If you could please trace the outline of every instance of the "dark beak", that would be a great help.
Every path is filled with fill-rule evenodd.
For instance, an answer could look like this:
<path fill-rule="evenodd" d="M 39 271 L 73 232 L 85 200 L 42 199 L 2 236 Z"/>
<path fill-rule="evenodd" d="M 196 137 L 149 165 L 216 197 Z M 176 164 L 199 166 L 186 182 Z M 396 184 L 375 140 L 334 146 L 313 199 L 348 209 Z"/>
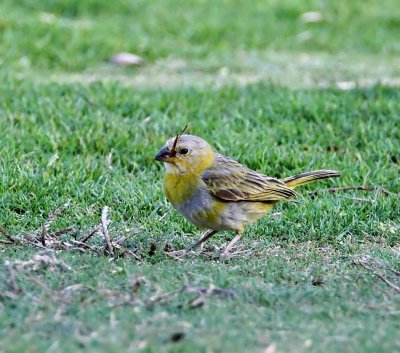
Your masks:
<path fill-rule="evenodd" d="M 160 161 L 165 161 L 170 157 L 171 157 L 170 153 L 167 148 L 168 147 L 163 147 L 163 148 L 159 150 L 155 157 L 155 160 Z"/>

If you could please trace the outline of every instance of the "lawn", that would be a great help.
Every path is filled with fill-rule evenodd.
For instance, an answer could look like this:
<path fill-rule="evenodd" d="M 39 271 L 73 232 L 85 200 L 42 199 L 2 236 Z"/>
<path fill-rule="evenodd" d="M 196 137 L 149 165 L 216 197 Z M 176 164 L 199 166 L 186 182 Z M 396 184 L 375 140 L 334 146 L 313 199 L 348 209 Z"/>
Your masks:
<path fill-rule="evenodd" d="M 67 202 L 68 206 L 51 224 L 49 233 L 72 227 L 68 233 L 57 237 L 67 243 L 84 238 L 99 224 L 104 206 L 109 206 L 109 232 L 112 240 L 126 238 L 124 247 L 136 256 L 118 250 L 114 259 L 104 250 L 104 239 L 99 231 L 87 243 L 91 248 L 46 250 L 34 245 L 6 244 L 7 238 L 0 236 L 0 352 L 265 352 L 399 352 L 400 296 L 396 288 L 400 287 L 400 176 L 400 114 L 399 11 L 396 1 L 252 1 L 150 1 L 4 1 L 0 5 L 0 228 L 18 240 L 40 235 L 47 218 Z M 189 132 L 203 137 L 219 151 L 269 176 L 284 177 L 308 170 L 327 168 L 342 171 L 342 177 L 299 188 L 298 203 L 281 203 L 269 215 L 247 229 L 233 260 L 219 260 L 217 250 L 234 236 L 225 231 L 208 240 L 204 251 L 177 261 L 164 253 L 164 249 L 181 249 L 191 244 L 201 233 L 171 208 L 162 191 L 163 166 L 152 159 L 163 143 L 189 123 Z M 131 51 L 145 58 L 144 67 L 118 69 L 107 62 L 118 51 Z M 328 188 L 368 186 L 367 190 L 329 192 Z M 321 19 L 309 23 L 304 12 L 318 12 Z"/>

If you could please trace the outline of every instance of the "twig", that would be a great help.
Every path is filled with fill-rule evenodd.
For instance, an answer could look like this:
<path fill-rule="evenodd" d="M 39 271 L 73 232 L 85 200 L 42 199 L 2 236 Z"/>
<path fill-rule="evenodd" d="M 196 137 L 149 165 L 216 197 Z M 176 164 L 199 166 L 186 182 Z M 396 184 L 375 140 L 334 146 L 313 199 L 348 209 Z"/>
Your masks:
<path fill-rule="evenodd" d="M 367 266 L 364 261 L 360 260 L 353 260 L 354 263 L 361 266 L 368 271 L 369 271 L 379 278 L 380 279 L 390 287 L 400 294 L 400 287 L 391 282 L 380 273 L 374 268 Z"/>
<path fill-rule="evenodd" d="M 113 151 L 112 149 L 106 158 L 106 162 L 107 168 L 111 170 L 112 168 L 112 163 Z"/>
<path fill-rule="evenodd" d="M 378 193 L 382 193 L 386 195 L 387 196 L 391 194 L 395 194 L 394 193 L 384 188 L 380 187 L 378 189 Z"/>
<path fill-rule="evenodd" d="M 137 256 L 134 252 L 130 250 L 126 250 L 126 252 L 132 256 L 137 260 L 141 262 L 142 262 L 142 259 Z"/>
<path fill-rule="evenodd" d="M 45 239 L 48 234 L 48 231 L 51 225 L 61 214 L 69 205 L 69 203 L 66 203 L 59 208 L 53 213 L 49 216 L 44 224 L 42 229 L 41 242 L 43 246 L 46 246 L 46 241 Z"/>
<path fill-rule="evenodd" d="M 226 297 L 233 297 L 236 295 L 233 291 L 215 287 L 206 288 L 188 285 L 188 286 L 183 287 L 183 291 L 188 292 L 194 292 L 207 295 L 212 295 Z"/>
<path fill-rule="evenodd" d="M 379 187 L 359 186 L 351 186 L 347 187 L 335 187 L 324 189 L 320 189 L 313 191 L 308 192 L 308 195 L 313 196 L 314 196 L 320 193 L 320 192 L 324 192 L 335 193 L 339 191 L 344 191 L 359 190 L 368 192 L 377 191 L 382 193 L 386 195 L 387 196 L 391 194 L 391 192 L 383 188 Z"/>
<path fill-rule="evenodd" d="M 77 245 L 78 247 L 74 249 L 80 249 L 81 251 L 83 250 L 82 247 L 89 249 L 100 255 L 101 255 L 101 252 L 100 252 L 95 248 L 91 246 L 86 243 L 80 242 L 82 241 L 71 240 L 72 242 L 73 243 Z"/>
<path fill-rule="evenodd" d="M 194 286 L 189 285 L 182 288 L 183 293 L 184 292 L 192 292 L 197 293 L 200 295 L 193 299 L 189 302 L 189 307 L 192 308 L 197 308 L 203 306 L 205 303 L 205 299 L 208 297 L 213 295 L 228 298 L 232 298 L 235 296 L 234 292 L 220 288 L 214 287 L 212 286 L 208 288 L 205 288 Z"/>
<path fill-rule="evenodd" d="M 391 268 L 389 268 L 390 271 L 397 276 L 400 276 L 400 272 L 397 271 Z"/>
<path fill-rule="evenodd" d="M 190 308 L 193 309 L 201 307 L 205 304 L 205 296 L 202 294 L 200 294 L 200 295 L 188 302 Z"/>
<path fill-rule="evenodd" d="M 0 226 L 0 233 L 8 240 L 12 243 L 16 242 L 15 241 L 15 240 L 4 228 Z"/>
<path fill-rule="evenodd" d="M 124 236 L 118 239 L 113 241 L 113 243 L 117 245 L 122 246 L 123 243 L 127 240 L 128 240 L 128 237 Z"/>
<path fill-rule="evenodd" d="M 40 249 L 67 250 L 75 250 L 84 251 L 88 249 L 100 255 L 105 255 L 114 257 L 117 255 L 129 255 L 133 257 L 138 261 L 142 261 L 140 257 L 131 249 L 128 248 L 127 242 L 129 238 L 122 236 L 111 240 L 107 226 L 112 222 L 108 219 L 109 207 L 105 206 L 102 210 L 101 221 L 91 232 L 80 240 L 72 239 L 73 237 L 66 239 L 60 239 L 60 236 L 67 234 L 75 230 L 75 227 L 71 226 L 50 233 L 49 228 L 54 220 L 68 207 L 67 203 L 50 215 L 44 224 L 42 229 L 32 235 L 28 234 L 16 239 L 12 237 L 0 226 L 0 233 L 5 235 L 5 240 L 0 239 L 0 244 L 10 245 L 15 244 L 19 244 L 25 246 L 32 246 Z M 106 252 L 103 251 L 104 247 L 104 243 L 99 245 L 91 246 L 87 244 L 88 240 L 101 230 L 105 241 Z"/>
<path fill-rule="evenodd" d="M 356 201 L 365 202 L 369 202 L 373 203 L 377 201 L 373 199 L 360 198 L 358 197 L 353 197 L 342 195 L 338 195 L 338 196 L 343 198 L 352 200 Z"/>
<path fill-rule="evenodd" d="M 374 262 L 383 267 L 384 267 L 391 272 L 397 276 L 400 276 L 400 272 L 397 271 L 391 267 L 388 263 L 389 262 L 383 261 L 385 260 L 375 258 L 370 256 L 365 256 L 363 257 Z"/>
<path fill-rule="evenodd" d="M 47 247 L 42 245 L 41 242 L 38 241 L 36 242 L 23 238 L 22 240 L 21 238 L 21 243 L 26 243 L 31 245 L 35 247 L 37 247 L 41 249 L 47 249 Z"/>
<path fill-rule="evenodd" d="M 157 302 L 161 302 L 161 301 L 165 302 L 169 300 L 175 296 L 179 293 L 179 290 L 173 290 L 173 291 L 165 293 L 158 293 L 148 298 L 147 302 L 149 303 L 147 304 L 153 304 Z"/>
<path fill-rule="evenodd" d="M 400 294 L 400 287 L 394 284 L 385 278 L 384 276 L 377 272 L 373 270 L 372 271 L 373 273 L 384 282 L 398 293 Z"/>
<path fill-rule="evenodd" d="M 55 238 L 62 236 L 61 235 L 67 234 L 74 230 L 74 227 L 70 226 L 72 227 L 69 227 L 53 232 L 48 235 Z"/>
<path fill-rule="evenodd" d="M 168 214 L 169 216 L 170 211 L 169 210 L 165 212 L 159 219 L 159 221 L 165 220 L 164 219 Z"/>
<path fill-rule="evenodd" d="M 184 260 L 184 259 L 180 257 L 173 254 L 170 253 L 172 252 L 166 252 L 165 250 L 164 254 L 174 259 L 175 260 L 183 262 Z"/>
<path fill-rule="evenodd" d="M 81 240 L 80 241 L 81 243 L 85 243 L 94 235 L 98 232 L 101 226 L 100 224 L 98 225 L 85 237 Z"/>
<path fill-rule="evenodd" d="M 105 205 L 102 211 L 101 222 L 103 235 L 105 239 L 106 243 L 106 248 L 108 248 L 108 250 L 111 256 L 114 257 L 114 253 L 113 248 L 111 243 L 110 238 L 108 231 L 107 225 L 108 217 L 108 213 L 109 207 Z"/>

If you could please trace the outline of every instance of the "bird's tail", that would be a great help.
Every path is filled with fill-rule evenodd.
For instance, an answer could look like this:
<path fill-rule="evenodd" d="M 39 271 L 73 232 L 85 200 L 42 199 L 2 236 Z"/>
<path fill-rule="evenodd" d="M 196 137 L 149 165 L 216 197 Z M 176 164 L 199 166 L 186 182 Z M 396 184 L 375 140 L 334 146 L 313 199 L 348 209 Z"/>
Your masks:
<path fill-rule="evenodd" d="M 311 171 L 303 173 L 290 177 L 280 180 L 283 182 L 290 188 L 294 189 L 298 186 L 317 180 L 322 179 L 335 177 L 339 177 L 340 173 L 336 171 L 332 170 L 318 170 L 314 171 Z"/>

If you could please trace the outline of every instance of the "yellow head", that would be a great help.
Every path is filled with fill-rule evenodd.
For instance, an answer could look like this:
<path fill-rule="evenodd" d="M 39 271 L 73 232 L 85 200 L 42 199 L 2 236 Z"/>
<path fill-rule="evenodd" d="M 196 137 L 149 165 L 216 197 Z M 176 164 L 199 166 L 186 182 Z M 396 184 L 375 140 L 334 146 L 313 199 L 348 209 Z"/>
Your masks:
<path fill-rule="evenodd" d="M 192 135 L 178 135 L 177 137 L 171 138 L 165 144 L 159 151 L 155 157 L 155 160 L 164 162 L 168 173 L 181 174 L 194 174 L 198 175 L 213 164 L 215 158 L 215 154 L 211 146 L 206 141 L 199 137 Z"/>

